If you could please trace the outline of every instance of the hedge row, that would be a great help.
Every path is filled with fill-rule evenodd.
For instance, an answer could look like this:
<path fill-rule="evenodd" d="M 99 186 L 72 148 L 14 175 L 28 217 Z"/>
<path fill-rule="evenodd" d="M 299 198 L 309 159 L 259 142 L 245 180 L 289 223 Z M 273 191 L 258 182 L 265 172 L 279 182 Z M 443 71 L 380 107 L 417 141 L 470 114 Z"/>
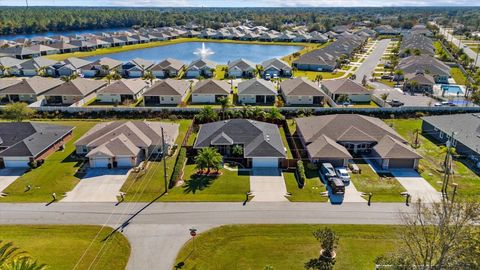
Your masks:
<path fill-rule="evenodd" d="M 186 159 L 187 153 L 186 148 L 182 147 L 183 148 L 180 148 L 173 171 L 169 184 L 169 188 L 173 188 L 176 184 L 180 177 L 180 175 L 183 169 L 184 164 Z"/>

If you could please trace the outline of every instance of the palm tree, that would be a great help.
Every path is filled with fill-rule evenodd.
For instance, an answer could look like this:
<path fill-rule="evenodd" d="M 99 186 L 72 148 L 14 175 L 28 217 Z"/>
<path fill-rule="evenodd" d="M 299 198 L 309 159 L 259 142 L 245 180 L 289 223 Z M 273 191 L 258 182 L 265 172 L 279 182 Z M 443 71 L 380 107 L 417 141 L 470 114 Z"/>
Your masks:
<path fill-rule="evenodd" d="M 120 74 L 119 75 L 117 71 L 110 73 L 105 76 L 104 79 L 107 80 L 108 84 L 110 84 L 112 80 L 120 80 L 122 78 Z"/>
<path fill-rule="evenodd" d="M 154 80 L 156 79 L 155 75 L 153 74 L 151 70 L 147 70 L 144 74 L 142 78 L 144 80 L 146 80 L 150 82 L 150 85 L 152 85 Z"/>
<path fill-rule="evenodd" d="M 255 120 L 258 120 L 263 121 L 265 118 L 265 113 L 262 109 L 258 107 L 254 107 L 252 111 L 252 115 Z"/>
<path fill-rule="evenodd" d="M 79 77 L 78 76 L 76 73 L 73 73 L 69 76 L 61 76 L 60 79 L 65 82 L 69 82 L 74 80 Z"/>
<path fill-rule="evenodd" d="M 48 267 L 44 264 L 40 264 L 28 257 L 21 257 L 16 259 L 15 259 L 4 266 L 3 265 L 2 270 L 44 270 Z"/>
<path fill-rule="evenodd" d="M 267 120 L 268 118 L 271 122 L 275 123 L 284 119 L 284 117 L 281 113 L 279 109 L 275 107 L 272 107 L 267 113 Z"/>
<path fill-rule="evenodd" d="M 200 110 L 200 112 L 196 115 L 196 119 L 200 122 L 203 123 L 210 122 L 214 121 L 218 119 L 218 115 L 216 111 L 210 106 L 205 106 L 204 108 Z"/>
<path fill-rule="evenodd" d="M 47 75 L 46 71 L 47 67 L 43 66 L 41 67 L 39 67 L 36 71 L 39 76 L 44 77 Z"/>
<path fill-rule="evenodd" d="M 222 167 L 223 159 L 221 154 L 214 148 L 213 148 L 207 147 L 209 148 L 204 148 L 200 150 L 195 158 L 196 169 L 200 170 L 207 169 L 207 174 L 209 174 L 211 169 L 215 169 L 218 173 L 218 170 Z"/>
<path fill-rule="evenodd" d="M 10 75 L 11 67 L 7 66 L 0 66 L 0 71 L 2 71 L 3 77 L 9 76 Z"/>
<path fill-rule="evenodd" d="M 226 97 L 220 97 L 218 100 L 219 104 L 220 102 L 222 113 L 222 118 L 225 119 L 225 115 L 226 109 L 227 109 L 232 106 L 231 101 L 230 103 L 230 99 L 227 95 Z"/>
<path fill-rule="evenodd" d="M 3 244 L 3 240 L 0 240 L 0 268 L 2 267 L 12 260 L 16 258 L 25 254 L 25 252 L 20 252 L 18 248 L 14 246 L 12 242 L 10 242 Z"/>

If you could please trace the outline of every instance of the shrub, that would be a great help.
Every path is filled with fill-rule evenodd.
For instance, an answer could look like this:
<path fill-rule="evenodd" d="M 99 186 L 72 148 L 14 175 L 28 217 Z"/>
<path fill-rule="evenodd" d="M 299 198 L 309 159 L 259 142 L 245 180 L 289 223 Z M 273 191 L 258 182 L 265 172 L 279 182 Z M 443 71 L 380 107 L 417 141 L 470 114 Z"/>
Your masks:
<path fill-rule="evenodd" d="M 177 181 L 179 180 L 180 174 L 183 169 L 184 164 L 186 159 L 186 148 L 184 148 L 182 147 L 179 151 L 177 158 L 169 184 L 169 188 L 170 188 L 174 187 Z"/>
<path fill-rule="evenodd" d="M 305 169 L 303 163 L 304 162 L 300 160 L 298 161 L 297 162 L 297 173 L 299 182 L 301 185 L 302 186 L 304 185 L 306 177 L 305 173 Z"/>

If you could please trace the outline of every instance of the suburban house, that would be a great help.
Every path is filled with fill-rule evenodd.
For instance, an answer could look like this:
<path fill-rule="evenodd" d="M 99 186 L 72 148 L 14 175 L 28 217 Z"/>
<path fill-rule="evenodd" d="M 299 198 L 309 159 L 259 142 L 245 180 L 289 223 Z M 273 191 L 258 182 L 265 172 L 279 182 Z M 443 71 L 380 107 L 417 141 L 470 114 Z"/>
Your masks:
<path fill-rule="evenodd" d="M 90 51 L 95 50 L 97 49 L 97 45 L 84 40 L 72 40 L 71 39 L 70 44 L 76 46 L 81 51 Z"/>
<path fill-rule="evenodd" d="M 41 56 L 40 52 L 24 46 L 17 46 L 19 47 L 14 47 L 0 48 L 0 54 L 4 53 L 4 54 L 8 55 L 12 55 L 18 59 L 25 59 L 37 57 Z"/>
<path fill-rule="evenodd" d="M 105 57 L 102 58 L 97 60 L 81 68 L 81 73 L 82 73 L 84 77 L 95 77 L 97 76 L 102 77 L 115 71 L 119 73 L 120 74 L 122 74 L 122 67 L 123 63 L 120 61 L 113 59 Z"/>
<path fill-rule="evenodd" d="M 101 123 L 96 125 L 74 143 L 77 155 L 85 155 L 89 161 L 90 167 L 95 168 L 135 167 L 141 162 L 151 157 L 158 157 L 167 152 L 174 143 L 179 133 L 179 125 L 174 123 L 153 122 L 145 121 L 116 121 L 112 122 Z M 162 144 L 162 128 L 163 130 L 165 144 Z"/>
<path fill-rule="evenodd" d="M 182 61 L 170 58 L 168 58 L 151 67 L 152 74 L 156 77 L 159 78 L 177 77 L 183 69 L 185 65 Z"/>
<path fill-rule="evenodd" d="M 190 82 L 183 80 L 177 80 L 168 78 L 157 82 L 147 90 L 143 93 L 144 99 L 144 105 L 148 106 L 165 105 L 178 105 L 182 103 L 185 99 L 189 92 L 190 86 Z"/>
<path fill-rule="evenodd" d="M 337 167 L 347 166 L 349 160 L 354 155 L 361 155 L 384 170 L 404 168 L 412 169 L 416 169 L 419 161 L 422 157 L 415 152 L 402 137 L 384 122 L 380 119 L 356 114 L 332 114 L 334 115 L 317 116 L 301 118 L 295 118 L 296 128 L 296 136 L 298 136 L 311 161 L 317 163 L 322 163 L 327 162 Z"/>
<path fill-rule="evenodd" d="M 37 57 L 35 58 L 29 59 L 25 61 L 24 61 L 18 65 L 20 69 L 23 76 L 31 76 L 42 75 L 38 73 L 42 72 L 40 71 L 47 72 L 47 67 L 51 66 L 57 63 L 57 61 L 51 60 L 47 58 L 43 57 Z"/>
<path fill-rule="evenodd" d="M 28 48 L 34 51 L 37 51 L 41 53 L 39 54 L 43 56 L 45 55 L 49 55 L 56 54 L 60 53 L 60 50 L 56 48 L 54 48 L 49 45 L 36 44 L 36 45 L 29 46 Z"/>
<path fill-rule="evenodd" d="M 93 80 L 85 79 L 80 77 L 68 82 L 66 82 L 48 91 L 44 94 L 46 103 L 46 105 L 70 105 L 81 106 L 87 101 L 95 97 L 97 91 L 103 87 L 107 84 L 105 81 L 99 80 Z"/>
<path fill-rule="evenodd" d="M 423 55 L 419 56 L 411 56 L 400 60 L 396 68 L 398 70 L 403 70 L 403 76 L 398 76 L 394 79 L 398 80 L 402 80 L 408 74 L 416 74 L 420 73 L 427 74 L 433 77 L 435 83 L 442 84 L 448 84 L 448 80 L 450 76 L 450 67 L 441 61 L 431 56 Z"/>
<path fill-rule="evenodd" d="M 186 69 L 186 77 L 190 78 L 194 78 L 202 76 L 203 77 L 212 77 L 214 73 L 213 73 L 217 65 L 216 63 L 207 59 L 200 59 L 193 61 Z"/>
<path fill-rule="evenodd" d="M 280 84 L 280 92 L 287 105 L 312 105 L 323 106 L 326 94 L 322 91 L 318 85 L 304 77 L 296 77 L 298 78 L 284 80 Z"/>
<path fill-rule="evenodd" d="M 239 78 L 246 77 L 253 77 L 256 69 L 256 65 L 247 60 L 243 59 L 238 59 L 228 63 L 228 76 L 231 77 Z"/>
<path fill-rule="evenodd" d="M 21 102 L 32 103 L 37 101 L 43 99 L 43 95 L 50 90 L 64 83 L 62 80 L 53 78 L 47 78 L 36 76 L 28 79 L 17 80 L 18 83 L 12 83 L 14 82 L 7 83 L 8 86 L 0 90 L 0 97 L 3 96 L 5 101 L 13 103 L 14 102 Z"/>
<path fill-rule="evenodd" d="M 191 103 L 216 103 L 221 98 L 226 98 L 231 92 L 231 86 L 226 81 L 222 80 L 206 79 L 207 80 L 202 80 L 197 83 L 194 87 L 192 91 L 192 96 Z"/>
<path fill-rule="evenodd" d="M 433 86 L 435 85 L 435 81 L 434 77 L 429 74 L 425 74 L 424 72 L 420 72 L 413 73 L 409 73 L 405 75 L 404 76 L 405 82 L 402 87 L 404 92 L 414 92 L 425 93 L 433 93 Z"/>
<path fill-rule="evenodd" d="M 274 104 L 276 99 L 277 93 L 275 86 L 272 82 L 263 79 L 253 78 L 252 79 L 245 81 L 240 82 L 238 85 L 238 103 L 243 104 Z"/>
<path fill-rule="evenodd" d="M 400 57 L 405 57 L 417 54 L 418 55 L 435 56 L 435 48 L 432 39 L 420 34 L 408 34 L 403 36 L 399 52 Z"/>
<path fill-rule="evenodd" d="M 149 70 L 154 64 L 155 63 L 144 59 L 136 58 L 132 60 L 131 60 L 124 64 L 123 63 L 122 69 L 126 77 L 135 78 L 139 78 L 143 76 L 146 70 Z"/>
<path fill-rule="evenodd" d="M 1 79 L 0 82 L 0 104 L 8 103 L 10 102 L 9 97 L 5 94 L 1 91 L 9 87 L 20 83 L 21 81 L 22 80 L 12 79 Z"/>
<path fill-rule="evenodd" d="M 329 80 L 322 81 L 321 87 L 326 94 L 330 96 L 336 103 L 339 97 L 343 95 L 348 96 L 349 101 L 356 103 L 369 103 L 371 100 L 371 91 L 370 91 L 360 84 L 350 79 L 346 78 L 339 79 Z"/>
<path fill-rule="evenodd" d="M 47 68 L 47 73 L 52 76 L 70 76 L 74 74 L 80 74 L 82 68 L 92 63 L 92 62 L 80 58 L 70 57 L 72 58 L 67 58 L 66 60 L 59 62 Z"/>
<path fill-rule="evenodd" d="M 265 61 L 261 63 L 262 68 L 263 67 L 262 75 L 264 78 L 267 74 L 271 77 L 277 76 L 278 77 L 291 77 L 292 73 L 292 69 L 288 63 L 284 62 L 284 61 L 277 58 L 273 58 Z"/>
<path fill-rule="evenodd" d="M 243 148 L 243 156 L 246 160 L 248 165 L 254 168 L 268 167 L 273 168 L 277 168 L 280 161 L 286 158 L 286 150 L 282 142 L 277 125 L 268 123 L 244 119 L 230 119 L 232 120 L 219 121 L 200 125 L 200 128 L 194 145 L 194 149 L 199 149 L 209 147 L 215 147 L 226 158 L 231 157 L 233 148 L 238 145 Z"/>
<path fill-rule="evenodd" d="M 97 101 L 104 103 L 114 103 L 121 104 L 127 102 L 131 102 L 133 103 L 137 101 L 148 87 L 148 84 L 144 80 L 140 79 L 123 79 L 116 81 L 101 89 L 97 93 Z"/>
<path fill-rule="evenodd" d="M 480 169 L 480 114 L 476 113 L 470 113 L 468 114 L 459 114 L 445 115 L 422 117 L 422 132 L 430 137 L 443 144 L 446 144 L 448 140 L 451 142 L 451 146 L 454 147 L 457 153 L 469 159 Z"/>
<path fill-rule="evenodd" d="M 21 69 L 20 64 L 26 60 L 21 60 L 16 58 L 10 57 L 0 57 L 0 76 L 9 75 L 17 76 L 21 76 Z"/>
<path fill-rule="evenodd" d="M 53 43 L 49 45 L 50 47 L 55 48 L 61 53 L 70 53 L 80 51 L 80 48 L 72 44 L 64 42 L 56 42 L 58 43 Z"/>
<path fill-rule="evenodd" d="M 0 124 L 0 168 L 28 168 L 31 162 L 44 159 L 57 150 L 67 141 L 71 134 L 74 127 L 68 126 L 41 123 L 27 122 L 22 122 L 10 123 L 4 122 Z"/>

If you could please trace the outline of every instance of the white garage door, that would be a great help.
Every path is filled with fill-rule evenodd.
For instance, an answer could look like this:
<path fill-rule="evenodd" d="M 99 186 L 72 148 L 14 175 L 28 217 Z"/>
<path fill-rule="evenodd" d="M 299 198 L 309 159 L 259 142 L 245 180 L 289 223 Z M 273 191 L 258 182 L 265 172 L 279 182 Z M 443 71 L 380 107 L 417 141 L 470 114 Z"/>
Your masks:
<path fill-rule="evenodd" d="M 121 158 L 117 158 L 117 167 L 132 167 L 132 164 L 131 157 L 119 157 Z"/>
<path fill-rule="evenodd" d="M 95 168 L 104 168 L 108 167 L 109 161 L 109 159 L 107 158 L 94 158 L 92 161 L 92 167 Z"/>
<path fill-rule="evenodd" d="M 253 167 L 261 168 L 265 167 L 272 168 L 277 168 L 278 166 L 278 158 L 253 158 Z"/>
<path fill-rule="evenodd" d="M 29 159 L 18 159 L 20 158 L 14 159 L 9 159 L 5 158 L 4 160 L 4 164 L 6 168 L 24 168 L 29 167 L 28 162 L 29 164 Z"/>

